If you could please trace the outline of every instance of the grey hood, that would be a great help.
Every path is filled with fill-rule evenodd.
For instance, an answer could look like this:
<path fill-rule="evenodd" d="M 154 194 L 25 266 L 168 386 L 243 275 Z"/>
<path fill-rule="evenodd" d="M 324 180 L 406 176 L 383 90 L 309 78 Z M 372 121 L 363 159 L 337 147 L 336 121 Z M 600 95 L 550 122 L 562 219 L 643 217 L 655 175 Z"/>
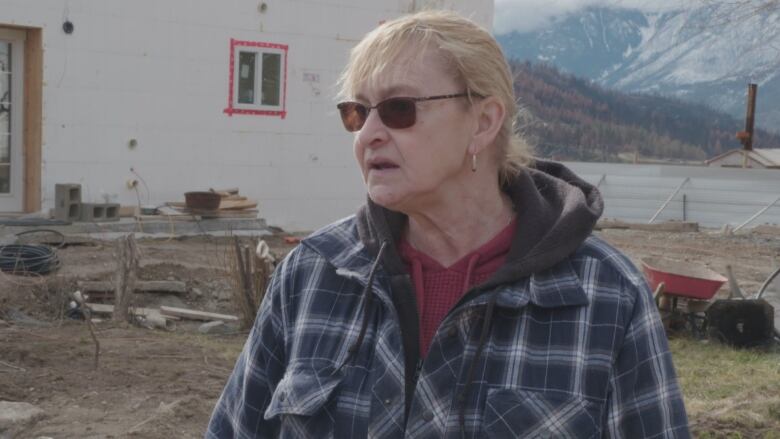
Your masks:
<path fill-rule="evenodd" d="M 514 281 L 553 266 L 573 253 L 590 234 L 603 210 L 603 201 L 597 189 L 577 176 L 563 165 L 555 162 L 536 160 L 533 167 L 526 168 L 512 181 L 502 189 L 510 196 L 517 214 L 517 229 L 506 262 L 480 289 Z M 380 207 L 369 199 L 357 214 L 358 231 L 362 242 L 372 254 L 377 254 L 380 243 L 387 240 L 388 246 L 383 255 L 383 265 L 390 275 L 404 274 L 406 270 L 401 260 L 396 247 L 406 222 L 406 215 Z"/>

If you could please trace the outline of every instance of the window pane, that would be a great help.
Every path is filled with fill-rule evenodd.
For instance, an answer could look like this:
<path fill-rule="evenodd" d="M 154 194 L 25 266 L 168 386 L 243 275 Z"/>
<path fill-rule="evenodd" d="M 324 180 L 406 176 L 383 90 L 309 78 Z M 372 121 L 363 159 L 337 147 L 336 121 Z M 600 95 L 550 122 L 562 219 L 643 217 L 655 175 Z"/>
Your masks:
<path fill-rule="evenodd" d="M 6 104 L 2 104 L 4 105 L 0 105 L 0 135 L 10 134 L 10 111 L 8 111 L 10 105 Z"/>
<path fill-rule="evenodd" d="M 10 72 L 10 56 L 11 44 L 7 42 L 0 41 L 0 72 Z"/>
<path fill-rule="evenodd" d="M 10 163 L 10 135 L 0 133 L 0 165 Z"/>
<path fill-rule="evenodd" d="M 244 104 L 251 104 L 255 103 L 255 75 L 256 53 L 252 52 L 239 52 L 238 81 L 238 102 Z"/>
<path fill-rule="evenodd" d="M 6 165 L 0 164 L 0 193 L 10 193 L 10 165 Z"/>
<path fill-rule="evenodd" d="M 0 72 L 0 111 L 7 111 L 8 109 L 11 98 L 10 93 L 10 83 L 11 75 L 8 73 L 4 73 Z"/>
<path fill-rule="evenodd" d="M 281 72 L 281 54 L 263 53 L 262 74 L 262 104 L 278 106 L 280 104 Z"/>

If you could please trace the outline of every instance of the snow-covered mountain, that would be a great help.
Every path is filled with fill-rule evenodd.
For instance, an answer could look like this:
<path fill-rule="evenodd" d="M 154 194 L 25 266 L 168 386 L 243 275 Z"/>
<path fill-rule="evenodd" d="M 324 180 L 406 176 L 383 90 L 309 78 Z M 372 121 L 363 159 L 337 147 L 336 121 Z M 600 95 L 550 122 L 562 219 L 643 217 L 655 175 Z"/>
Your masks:
<path fill-rule="evenodd" d="M 576 75 L 592 79 L 604 86 L 630 91 L 648 92 L 674 96 L 694 102 L 702 102 L 731 114 L 738 119 L 744 118 L 747 83 L 754 82 L 759 84 L 757 107 L 757 126 L 780 133 L 780 10 L 761 10 L 740 14 L 728 3 L 712 3 L 700 7 L 660 13 L 651 13 L 615 8 L 589 8 L 554 21 L 545 29 L 526 33 L 513 32 L 496 36 L 509 57 L 521 60 L 545 61 Z"/>

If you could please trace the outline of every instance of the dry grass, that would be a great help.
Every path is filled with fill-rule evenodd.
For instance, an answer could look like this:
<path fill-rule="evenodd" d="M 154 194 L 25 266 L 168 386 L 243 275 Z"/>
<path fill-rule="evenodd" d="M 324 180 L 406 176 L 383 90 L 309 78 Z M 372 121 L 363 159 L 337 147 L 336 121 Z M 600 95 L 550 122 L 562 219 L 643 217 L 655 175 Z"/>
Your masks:
<path fill-rule="evenodd" d="M 692 431 L 695 437 L 704 438 L 780 438 L 780 352 L 776 349 L 768 351 L 752 350 L 736 350 L 717 343 L 679 337 L 671 340 L 670 344 L 679 378 L 684 394 Z"/>

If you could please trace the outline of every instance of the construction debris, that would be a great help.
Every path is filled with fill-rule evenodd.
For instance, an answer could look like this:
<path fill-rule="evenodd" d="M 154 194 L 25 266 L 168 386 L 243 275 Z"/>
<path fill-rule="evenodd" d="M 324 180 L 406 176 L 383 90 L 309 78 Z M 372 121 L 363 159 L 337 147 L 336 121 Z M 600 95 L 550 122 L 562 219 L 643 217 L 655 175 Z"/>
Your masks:
<path fill-rule="evenodd" d="M 198 193 L 205 195 L 218 195 L 220 198 L 216 208 L 193 208 L 193 203 L 188 206 L 187 202 L 169 202 L 159 209 L 160 213 L 164 215 L 174 216 L 179 215 L 188 215 L 199 216 L 205 218 L 232 218 L 257 217 L 258 212 L 256 208 L 258 203 L 256 200 L 251 200 L 238 194 L 238 188 L 232 188 L 230 189 L 216 190 L 212 189 L 208 192 Z"/>
<path fill-rule="evenodd" d="M 129 234 L 118 240 L 116 245 L 117 267 L 114 297 L 115 305 L 113 320 L 119 322 L 128 321 L 128 314 L 127 310 L 134 292 L 140 256 L 137 247 L 133 233 Z"/>
<path fill-rule="evenodd" d="M 609 219 L 602 219 L 595 225 L 595 230 L 610 229 L 626 229 L 652 231 L 665 232 L 699 232 L 699 224 L 695 222 L 671 221 L 666 222 L 649 224 L 645 223 L 632 223 L 619 220 Z"/>
<path fill-rule="evenodd" d="M 127 310 L 131 315 L 143 317 L 155 316 L 156 315 L 163 316 L 159 309 L 140 307 L 131 307 Z M 94 314 L 114 314 L 114 305 L 102 304 L 89 302 L 85 304 Z M 179 317 L 171 316 L 165 316 L 165 318 L 173 320 L 179 320 Z"/>
<path fill-rule="evenodd" d="M 186 283 L 181 281 L 136 281 L 134 287 L 134 293 L 157 293 L 180 294 L 185 294 L 187 291 Z M 115 289 L 114 283 L 110 281 L 78 281 L 77 283 L 80 290 L 86 293 L 113 293 Z"/>
<path fill-rule="evenodd" d="M 160 309 L 161 314 L 167 317 L 171 316 L 184 318 L 184 319 L 208 321 L 218 320 L 226 322 L 236 322 L 239 320 L 237 316 L 222 314 L 208 312 L 175 307 L 161 306 Z"/>
<path fill-rule="evenodd" d="M 198 332 L 204 334 L 218 335 L 223 334 L 230 334 L 238 332 L 239 328 L 236 324 L 229 324 L 222 321 L 212 321 L 205 323 L 201 324 L 198 328 Z"/>
<path fill-rule="evenodd" d="M 25 402 L 0 401 L 0 437 L 16 437 L 15 434 L 19 432 L 44 416 L 45 412 L 38 407 Z"/>

